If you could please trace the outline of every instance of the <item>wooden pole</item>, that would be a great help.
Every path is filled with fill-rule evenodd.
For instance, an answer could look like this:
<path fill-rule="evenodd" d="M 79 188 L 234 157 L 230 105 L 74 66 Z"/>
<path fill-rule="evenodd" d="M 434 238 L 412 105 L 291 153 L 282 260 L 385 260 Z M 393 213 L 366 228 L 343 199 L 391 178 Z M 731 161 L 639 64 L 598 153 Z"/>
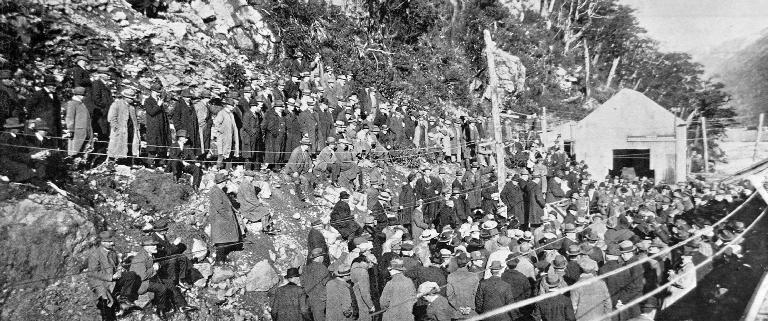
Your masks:
<path fill-rule="evenodd" d="M 497 93 L 497 76 L 495 68 L 495 61 L 493 53 L 496 44 L 491 40 L 491 35 L 488 29 L 484 29 L 484 38 L 486 46 L 486 53 L 488 69 L 490 93 L 491 97 L 493 122 L 495 143 L 496 159 L 498 183 L 498 188 L 501 192 L 506 181 L 506 170 L 503 139 L 502 135 L 500 103 Z"/>
<path fill-rule="evenodd" d="M 541 139 L 542 143 L 546 149 L 548 143 L 549 143 L 548 139 L 547 126 L 547 112 L 546 107 L 542 107 L 541 130 L 542 129 Z"/>
<path fill-rule="evenodd" d="M 702 116 L 701 118 L 700 116 L 703 141 L 703 149 L 704 165 L 704 169 L 705 173 L 709 173 L 709 162 L 708 141 L 707 137 L 706 118 Z"/>
<path fill-rule="evenodd" d="M 752 156 L 753 162 L 757 160 L 756 159 L 758 154 L 759 141 L 760 143 L 764 122 L 764 113 L 760 113 L 759 118 L 759 123 L 757 128 L 757 132 L 754 149 L 753 158 Z"/>

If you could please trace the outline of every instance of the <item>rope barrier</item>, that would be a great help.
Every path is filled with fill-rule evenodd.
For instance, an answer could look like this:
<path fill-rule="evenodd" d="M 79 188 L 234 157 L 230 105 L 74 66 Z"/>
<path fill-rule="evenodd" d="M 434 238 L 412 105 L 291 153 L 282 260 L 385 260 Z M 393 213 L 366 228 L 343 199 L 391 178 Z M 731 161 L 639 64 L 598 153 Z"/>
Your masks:
<path fill-rule="evenodd" d="M 601 275 L 596 276 L 559 289 L 524 300 L 500 307 L 471 318 L 466 321 L 478 321 L 515 310 L 546 299 L 554 297 L 585 285 L 590 284 L 617 274 L 671 252 L 673 250 L 681 247 L 702 235 L 702 231 L 698 231 L 688 238 L 671 247 L 667 247 L 655 254 L 626 265 Z M 751 196 L 730 213 L 715 223 L 710 226 L 713 228 L 723 223 L 728 219 L 739 211 L 749 202 L 755 198 L 757 193 L 753 193 Z"/>
<path fill-rule="evenodd" d="M 8 288 L 18 287 L 19 286 L 52 280 L 61 279 L 66 277 L 75 276 L 88 273 L 93 271 L 83 271 L 74 273 L 51 277 L 34 280 L 24 281 L 12 284 L 5 286 Z M 164 257 L 162 258 L 152 260 L 156 262 L 173 259 L 178 257 L 204 252 L 209 250 L 207 249 L 196 251 L 192 251 L 188 253 L 181 253 Z M 482 186 L 478 188 L 462 191 L 465 193 L 475 191 L 479 191 L 483 189 L 496 186 L 496 184 L 486 186 Z M 227 246 L 246 244 L 256 244 L 256 243 L 245 241 L 240 241 L 238 242 L 231 243 Z M 422 203 L 422 205 L 437 203 L 444 200 L 440 198 L 434 200 Z M 134 263 L 141 263 L 145 261 L 135 261 Z M 101 269 L 96 271 L 103 271 L 107 269 Z"/>
<path fill-rule="evenodd" d="M 741 238 L 745 236 L 768 211 L 767 207 L 758 217 L 754 219 L 752 223 L 740 233 L 730 242 L 726 245 L 723 245 L 721 249 L 700 263 L 694 266 L 693 269 L 677 276 L 666 283 L 616 309 L 610 313 L 592 321 L 609 320 L 623 311 L 652 297 L 686 277 L 690 277 L 689 273 L 694 273 L 699 269 L 705 266 L 716 258 L 724 253 L 732 244 L 736 244 Z"/>

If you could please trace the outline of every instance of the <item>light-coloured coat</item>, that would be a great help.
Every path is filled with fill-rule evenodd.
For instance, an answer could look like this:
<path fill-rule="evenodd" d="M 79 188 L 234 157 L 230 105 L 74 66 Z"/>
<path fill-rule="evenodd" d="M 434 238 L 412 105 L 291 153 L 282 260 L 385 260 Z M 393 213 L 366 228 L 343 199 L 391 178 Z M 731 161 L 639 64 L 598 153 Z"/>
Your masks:
<path fill-rule="evenodd" d="M 137 117 L 135 108 L 122 99 L 116 99 L 110 107 L 108 114 L 108 119 L 111 127 L 109 144 L 107 153 L 109 157 L 118 158 L 126 157 L 128 153 L 128 121 L 130 120 L 133 125 L 132 147 L 131 154 L 135 156 L 139 156 L 140 145 L 139 123 Z"/>
<path fill-rule="evenodd" d="M 414 321 L 414 316 L 412 312 L 413 304 L 417 301 L 413 298 L 416 296 L 416 289 L 412 280 L 401 273 L 392 276 L 391 280 L 386 283 L 380 298 L 380 307 L 386 310 L 383 315 L 382 321 Z"/>
<path fill-rule="evenodd" d="M 67 129 L 72 133 L 72 137 L 68 140 L 68 155 L 75 155 L 82 150 L 86 141 L 92 137 L 91 116 L 87 108 L 83 102 L 74 100 L 72 100 L 66 103 L 66 123 Z"/>
<path fill-rule="evenodd" d="M 216 139 L 217 149 L 218 155 L 222 155 L 226 158 L 229 157 L 232 151 L 233 141 L 234 143 L 234 156 L 238 157 L 240 153 L 240 142 L 237 128 L 233 113 L 229 109 L 225 108 L 218 113 L 214 119 L 213 128 L 213 134 Z"/>
<path fill-rule="evenodd" d="M 111 293 L 114 289 L 116 282 L 112 278 L 116 270 L 118 259 L 116 253 L 113 251 L 108 251 L 104 248 L 100 246 L 95 248 L 89 253 L 88 260 L 87 280 L 89 285 L 96 295 L 97 298 L 103 298 L 107 299 L 111 297 Z"/>

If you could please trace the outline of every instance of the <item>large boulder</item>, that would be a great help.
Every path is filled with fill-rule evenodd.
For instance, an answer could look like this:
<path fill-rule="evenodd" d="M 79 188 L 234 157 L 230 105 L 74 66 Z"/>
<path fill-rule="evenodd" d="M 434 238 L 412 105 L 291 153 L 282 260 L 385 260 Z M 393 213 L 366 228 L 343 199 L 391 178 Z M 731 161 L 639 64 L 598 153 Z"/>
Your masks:
<path fill-rule="evenodd" d="M 32 194 L 28 199 L 0 203 L 0 245 L 3 249 L 0 253 L 0 283 L 44 279 L 67 273 L 78 272 L 84 261 L 82 255 L 88 248 L 96 233 L 93 223 L 88 220 L 88 215 L 85 210 L 59 195 L 48 195 Z"/>
<path fill-rule="evenodd" d="M 267 291 L 276 285 L 280 282 L 280 277 L 270 263 L 266 260 L 262 260 L 255 265 L 246 275 L 246 291 Z"/>
<path fill-rule="evenodd" d="M 513 55 L 507 52 L 497 48 L 494 49 L 494 58 L 498 84 L 498 92 L 500 98 L 524 90 L 526 74 L 526 69 L 519 57 Z M 486 97 L 490 97 L 489 87 L 488 86 L 484 95 Z"/>

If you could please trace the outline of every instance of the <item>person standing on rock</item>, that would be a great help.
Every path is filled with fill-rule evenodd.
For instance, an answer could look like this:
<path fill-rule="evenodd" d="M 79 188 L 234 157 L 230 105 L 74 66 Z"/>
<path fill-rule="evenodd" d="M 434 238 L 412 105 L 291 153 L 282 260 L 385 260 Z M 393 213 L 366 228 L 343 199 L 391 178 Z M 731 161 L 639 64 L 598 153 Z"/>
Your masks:
<path fill-rule="evenodd" d="M 114 231 L 109 230 L 99 233 L 100 244 L 88 254 L 88 265 L 87 280 L 97 299 L 97 306 L 104 321 L 115 321 L 118 309 L 122 315 L 137 307 L 133 302 L 138 298 L 138 291 L 141 281 L 140 277 L 135 272 L 127 271 L 120 264 L 117 255 L 114 251 Z"/>
<path fill-rule="evenodd" d="M 326 286 L 331 277 L 327 266 L 323 262 L 325 257 L 327 257 L 327 252 L 320 248 L 313 248 L 308 257 L 308 262 L 303 271 L 301 278 L 301 282 L 308 296 L 309 305 L 314 321 L 325 321 L 326 300 Z"/>
<path fill-rule="evenodd" d="M 91 115 L 83 102 L 83 98 L 87 90 L 83 87 L 74 87 L 72 94 L 72 100 L 66 103 L 66 137 L 68 137 L 68 156 L 72 157 L 80 155 L 89 143 L 85 143 L 93 136 L 91 125 Z"/>
<path fill-rule="evenodd" d="M 274 104 L 274 108 L 267 111 L 262 124 L 262 128 L 265 139 L 265 152 L 264 163 L 261 170 L 265 170 L 270 164 L 274 164 L 275 170 L 279 170 L 280 163 L 285 163 L 280 160 L 285 150 L 286 138 L 286 121 L 283 114 L 284 108 L 284 103 L 280 100 L 276 100 Z"/>
<path fill-rule="evenodd" d="M 317 129 L 319 120 L 317 113 L 314 112 L 314 106 L 315 102 L 309 97 L 301 100 L 300 112 L 297 119 L 299 123 L 302 137 L 308 137 L 312 145 L 309 151 L 310 155 L 316 155 L 318 146 L 323 146 L 321 145 L 316 145 L 317 139 Z"/>
<path fill-rule="evenodd" d="M 210 204 L 209 211 L 209 220 L 211 227 L 211 241 L 215 248 L 215 262 L 222 263 L 227 261 L 227 255 L 235 249 L 240 242 L 241 238 L 239 225 L 233 210 L 232 204 L 223 189 L 228 181 L 225 175 L 221 174 L 217 174 L 214 179 L 215 185 L 209 190 L 209 200 Z"/>
<path fill-rule="evenodd" d="M 103 67 L 99 67 L 92 75 L 91 81 L 92 85 L 90 89 L 86 91 L 86 95 L 82 101 L 88 109 L 91 115 L 91 125 L 94 135 L 98 139 L 94 144 L 94 153 L 105 153 L 107 145 L 103 141 L 108 141 L 109 137 L 109 131 L 110 127 L 108 122 L 107 115 L 109 108 L 114 101 L 112 93 L 110 89 L 113 81 L 111 78 L 109 68 Z"/>
<path fill-rule="evenodd" d="M 160 158 L 165 158 L 171 139 L 168 117 L 164 107 L 165 99 L 159 95 L 163 89 L 161 84 L 156 82 L 151 87 L 149 96 L 145 98 L 143 103 L 146 113 L 146 139 L 147 145 L 146 150 L 149 157 L 148 162 L 152 167 L 156 167 L 160 162 Z"/>
<path fill-rule="evenodd" d="M 188 88 L 181 91 L 181 98 L 178 100 L 170 114 L 171 130 L 179 130 L 184 129 L 190 138 L 195 137 L 199 137 L 199 130 L 197 118 L 197 112 L 191 105 L 191 100 L 193 97 L 192 91 Z M 190 146 L 196 156 L 201 154 L 201 142 L 197 139 L 190 139 Z"/>
<path fill-rule="evenodd" d="M 306 292 L 300 285 L 300 274 L 298 268 L 289 268 L 286 274 L 285 278 L 288 282 L 284 285 L 277 288 L 270 303 L 271 309 L 270 313 L 273 321 L 291 321 L 312 320 Z"/>
<path fill-rule="evenodd" d="M 134 89 L 130 88 L 125 88 L 121 94 L 123 99 L 116 99 L 110 107 L 108 114 L 110 126 L 110 137 L 107 154 L 108 158 L 117 159 L 125 158 L 128 154 L 128 147 L 130 143 L 132 156 L 138 156 L 140 149 L 139 125 L 134 104 L 137 97 Z"/>
<path fill-rule="evenodd" d="M 218 159 L 217 160 L 217 168 L 222 169 L 222 162 L 226 161 L 226 170 L 232 170 L 232 157 L 239 157 L 240 153 L 240 147 L 238 131 L 233 112 L 236 107 L 236 101 L 233 99 L 226 99 L 224 108 L 218 113 L 214 119 L 213 136 L 216 142 Z"/>
<path fill-rule="evenodd" d="M 87 69 L 88 69 L 88 58 L 83 55 L 79 55 L 75 57 L 75 65 L 67 71 L 65 78 L 65 83 L 72 88 L 81 87 L 85 87 L 90 88 L 92 84 L 90 74 Z"/>
<path fill-rule="evenodd" d="M 298 120 L 298 107 L 294 99 L 288 99 L 288 106 L 285 114 L 286 128 L 286 141 L 285 152 L 292 151 L 297 147 L 301 145 L 301 141 L 303 137 L 301 132 L 301 128 L 300 124 Z M 288 162 L 289 157 L 290 153 L 283 153 L 282 158 L 284 162 Z"/>
<path fill-rule="evenodd" d="M 334 278 L 329 281 L 326 285 L 326 319 L 342 321 L 347 320 L 357 320 L 358 312 L 354 301 L 353 294 L 350 282 L 351 267 L 347 263 L 343 263 L 338 266 L 334 272 Z"/>

